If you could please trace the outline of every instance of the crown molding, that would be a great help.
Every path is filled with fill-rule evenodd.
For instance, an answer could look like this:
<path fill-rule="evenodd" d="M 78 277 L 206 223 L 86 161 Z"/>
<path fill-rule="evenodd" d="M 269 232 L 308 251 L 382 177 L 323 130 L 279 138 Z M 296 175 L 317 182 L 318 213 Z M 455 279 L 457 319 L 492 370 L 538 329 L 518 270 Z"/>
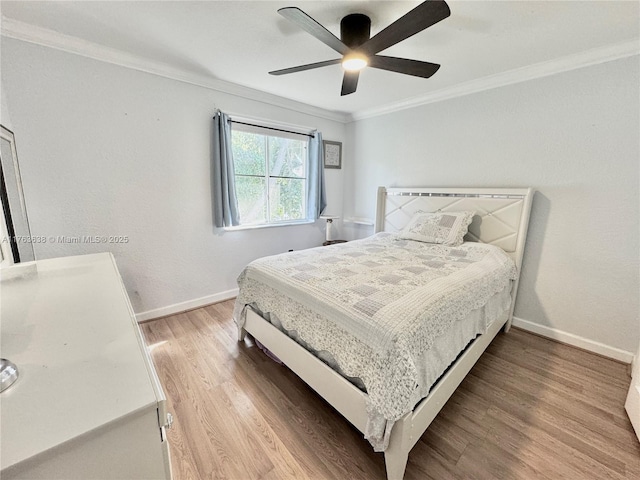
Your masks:
<path fill-rule="evenodd" d="M 100 61 L 124 67 L 229 94 L 301 113 L 342 123 L 347 123 L 351 116 L 341 113 L 327 110 L 247 87 L 174 67 L 164 63 L 148 59 L 120 50 L 93 43 L 79 38 L 2 16 L 1 20 L 2 24 L 1 35 L 6 37 L 55 49 Z"/>
<path fill-rule="evenodd" d="M 327 110 L 244 86 L 177 68 L 164 63 L 151 60 L 123 51 L 104 46 L 3 16 L 1 35 L 7 37 L 52 48 L 104 62 L 152 74 L 190 84 L 321 118 L 344 123 L 375 117 L 496 88 L 633 56 L 640 54 L 640 41 L 634 40 L 607 46 L 477 79 L 445 88 L 409 99 L 348 114 Z"/>
<path fill-rule="evenodd" d="M 466 82 L 403 101 L 394 103 L 357 112 L 351 115 L 351 120 L 355 121 L 387 114 L 428 104 L 442 101 L 475 93 L 573 70 L 633 56 L 640 54 L 640 41 L 634 40 L 598 48 L 548 61 L 535 64 Z"/>

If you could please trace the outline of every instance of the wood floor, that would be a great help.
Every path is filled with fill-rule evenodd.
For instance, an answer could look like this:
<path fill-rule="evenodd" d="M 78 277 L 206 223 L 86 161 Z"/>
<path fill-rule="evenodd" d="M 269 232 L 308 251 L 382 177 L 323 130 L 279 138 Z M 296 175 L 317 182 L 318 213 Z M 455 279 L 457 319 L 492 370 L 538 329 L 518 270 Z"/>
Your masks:
<path fill-rule="evenodd" d="M 630 380 L 625 365 L 512 328 L 508 334 L 499 334 L 411 452 L 405 479 L 640 479 L 640 447 L 623 407 Z M 221 478 L 235 480 L 266 479 L 386 479 L 383 454 L 374 453 L 366 439 L 289 370 L 271 361 L 249 341 L 237 343 L 235 326 L 231 318 L 233 301 L 229 301 L 147 323 L 142 326 L 175 419 L 169 438 L 175 480 Z"/>

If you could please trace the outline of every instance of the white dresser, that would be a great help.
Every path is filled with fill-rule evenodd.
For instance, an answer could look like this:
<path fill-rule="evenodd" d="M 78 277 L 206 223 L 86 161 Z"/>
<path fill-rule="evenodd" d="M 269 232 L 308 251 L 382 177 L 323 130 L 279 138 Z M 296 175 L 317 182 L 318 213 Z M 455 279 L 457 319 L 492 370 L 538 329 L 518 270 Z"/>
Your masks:
<path fill-rule="evenodd" d="M 171 479 L 171 471 L 165 429 L 167 425 L 166 399 L 138 326 L 112 254 L 105 253 L 39 261 L 15 266 L 1 273 L 0 296 L 1 356 L 18 365 L 19 377 L 16 383 L 0 394 L 0 476 L 3 480 L 16 479 Z"/>

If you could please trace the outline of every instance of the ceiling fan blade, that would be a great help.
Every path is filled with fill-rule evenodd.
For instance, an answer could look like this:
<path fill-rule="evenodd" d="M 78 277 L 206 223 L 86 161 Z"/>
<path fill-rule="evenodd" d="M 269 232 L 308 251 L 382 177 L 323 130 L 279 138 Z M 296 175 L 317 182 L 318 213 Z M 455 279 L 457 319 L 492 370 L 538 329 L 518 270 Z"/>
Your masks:
<path fill-rule="evenodd" d="M 355 71 L 353 72 L 345 72 L 344 74 L 342 86 L 341 95 L 342 96 L 348 95 L 355 92 L 357 87 L 359 76 L 360 71 Z"/>
<path fill-rule="evenodd" d="M 316 38 L 330 47 L 345 56 L 350 50 L 348 46 L 315 20 L 297 7 L 286 7 L 278 10 L 279 13 L 286 18 L 292 21 Z"/>
<path fill-rule="evenodd" d="M 302 65 L 274 71 L 269 72 L 269 74 L 274 75 L 281 75 L 293 73 L 332 65 L 341 63 L 343 59 L 334 59 L 336 60 L 331 60 Z"/>
<path fill-rule="evenodd" d="M 435 74 L 441 65 L 432 63 L 409 59 L 376 55 L 369 58 L 369 66 L 371 67 L 400 73 L 419 77 L 428 78 Z"/>
<path fill-rule="evenodd" d="M 363 44 L 360 49 L 370 54 L 374 54 L 384 50 L 410 37 L 448 17 L 451 12 L 446 2 L 442 0 L 427 0 L 378 33 L 368 41 Z"/>

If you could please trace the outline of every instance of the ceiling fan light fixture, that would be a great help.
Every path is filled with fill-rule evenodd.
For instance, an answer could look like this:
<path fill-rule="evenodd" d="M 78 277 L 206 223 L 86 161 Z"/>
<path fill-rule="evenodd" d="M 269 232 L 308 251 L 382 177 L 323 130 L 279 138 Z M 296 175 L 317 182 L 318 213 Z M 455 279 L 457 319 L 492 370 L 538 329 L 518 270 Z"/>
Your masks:
<path fill-rule="evenodd" d="M 352 72 L 360 71 L 368 65 L 368 59 L 365 55 L 358 53 L 351 53 L 343 57 L 342 64 L 343 69 L 347 71 Z"/>

